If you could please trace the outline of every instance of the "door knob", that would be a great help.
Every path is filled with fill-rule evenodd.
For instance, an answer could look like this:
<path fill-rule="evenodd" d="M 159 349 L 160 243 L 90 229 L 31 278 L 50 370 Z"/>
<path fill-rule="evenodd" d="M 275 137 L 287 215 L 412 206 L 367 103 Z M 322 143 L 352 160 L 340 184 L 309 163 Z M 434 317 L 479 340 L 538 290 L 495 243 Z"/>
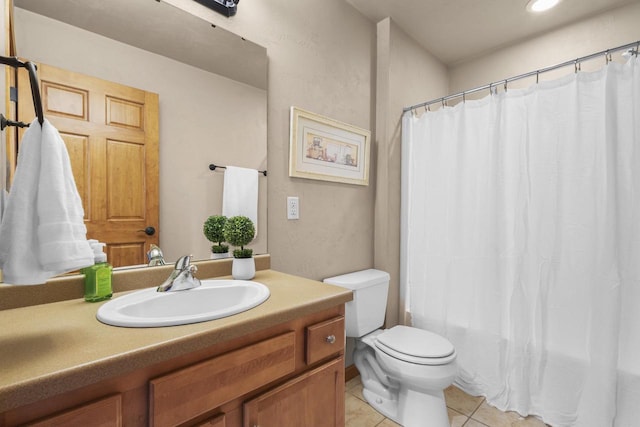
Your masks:
<path fill-rule="evenodd" d="M 149 226 L 142 230 L 138 230 L 139 232 L 143 232 L 147 235 L 150 236 L 154 235 L 156 231 L 154 227 L 153 226 Z"/>

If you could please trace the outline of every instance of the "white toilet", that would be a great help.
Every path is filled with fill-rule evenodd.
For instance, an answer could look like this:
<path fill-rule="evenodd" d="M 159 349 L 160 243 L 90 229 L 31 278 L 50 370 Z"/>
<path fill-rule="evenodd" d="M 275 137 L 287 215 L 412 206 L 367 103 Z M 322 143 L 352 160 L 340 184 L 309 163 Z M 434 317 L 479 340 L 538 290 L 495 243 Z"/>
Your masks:
<path fill-rule="evenodd" d="M 371 406 L 387 417 L 406 427 L 450 427 L 443 390 L 451 384 L 457 372 L 455 349 L 449 341 L 434 333 L 407 326 L 396 326 L 386 330 L 380 329 L 384 322 L 388 289 L 390 277 L 388 273 L 373 269 L 369 269 L 325 279 L 324 282 L 350 289 L 353 293 L 353 301 L 346 303 L 346 335 L 357 339 L 353 357 L 362 379 L 364 396 Z"/>

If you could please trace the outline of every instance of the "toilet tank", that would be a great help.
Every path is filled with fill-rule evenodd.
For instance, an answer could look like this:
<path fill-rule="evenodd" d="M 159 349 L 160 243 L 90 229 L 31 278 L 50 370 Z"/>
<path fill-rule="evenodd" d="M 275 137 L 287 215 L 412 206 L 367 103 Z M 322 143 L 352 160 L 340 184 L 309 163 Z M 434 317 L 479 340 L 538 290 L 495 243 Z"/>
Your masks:
<path fill-rule="evenodd" d="M 385 318 L 386 306 L 390 275 L 382 270 L 369 269 L 324 279 L 323 282 L 353 290 L 353 300 L 345 304 L 345 310 L 346 336 L 351 337 L 360 337 L 369 333 L 382 326 Z"/>

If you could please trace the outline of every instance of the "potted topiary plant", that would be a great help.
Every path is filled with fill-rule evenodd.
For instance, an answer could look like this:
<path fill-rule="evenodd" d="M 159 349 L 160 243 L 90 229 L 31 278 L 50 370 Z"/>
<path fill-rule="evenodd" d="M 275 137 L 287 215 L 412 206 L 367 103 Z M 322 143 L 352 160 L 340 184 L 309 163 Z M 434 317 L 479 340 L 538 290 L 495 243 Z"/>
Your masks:
<path fill-rule="evenodd" d="M 255 235 L 255 228 L 253 223 L 247 216 L 236 216 L 228 218 L 223 231 L 225 241 L 234 246 L 240 248 L 233 251 L 232 275 L 234 279 L 245 280 L 252 279 L 255 275 L 255 262 L 252 256 L 254 251 L 249 248 L 244 248 L 244 246 L 250 243 L 253 239 Z"/>
<path fill-rule="evenodd" d="M 229 258 L 229 246 L 223 244 L 224 240 L 224 227 L 227 222 L 227 218 L 222 215 L 214 215 L 208 217 L 203 226 L 203 233 L 208 240 L 213 243 L 218 243 L 211 246 L 211 259 Z"/>

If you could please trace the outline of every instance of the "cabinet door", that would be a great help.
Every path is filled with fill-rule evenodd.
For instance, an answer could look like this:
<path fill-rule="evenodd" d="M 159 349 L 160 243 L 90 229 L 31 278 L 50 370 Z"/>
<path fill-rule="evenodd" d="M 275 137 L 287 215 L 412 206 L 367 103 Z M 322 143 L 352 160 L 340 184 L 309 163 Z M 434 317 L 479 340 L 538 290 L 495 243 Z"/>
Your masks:
<path fill-rule="evenodd" d="M 308 427 L 329 427 L 344 426 L 344 359 L 342 357 L 297 377 L 292 380 L 245 403 L 244 408 L 244 427 L 280 427 L 285 426 Z"/>

